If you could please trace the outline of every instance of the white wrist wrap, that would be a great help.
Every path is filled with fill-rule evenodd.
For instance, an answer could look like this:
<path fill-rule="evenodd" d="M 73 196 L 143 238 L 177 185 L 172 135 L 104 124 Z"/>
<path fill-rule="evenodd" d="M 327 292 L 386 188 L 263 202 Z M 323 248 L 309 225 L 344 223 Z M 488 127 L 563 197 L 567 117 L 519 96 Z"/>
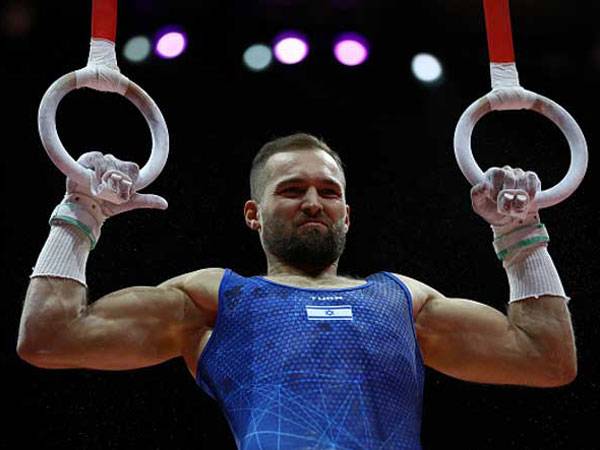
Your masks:
<path fill-rule="evenodd" d="M 493 243 L 498 259 L 505 262 L 505 266 L 512 264 L 515 259 L 518 259 L 521 250 L 533 246 L 549 241 L 549 236 L 544 224 L 534 221 L 531 223 L 527 223 L 508 232 L 502 234 L 496 231 L 501 228 L 495 228 L 495 238 Z"/>
<path fill-rule="evenodd" d="M 77 228 L 67 225 L 60 226 L 52 226 L 47 240 L 39 256 L 30 278 L 42 276 L 48 276 L 72 279 L 87 287 L 86 283 L 85 270 L 90 250 L 90 245 L 89 240 L 84 237 Z"/>
<path fill-rule="evenodd" d="M 544 224 L 540 223 L 539 214 L 529 216 L 517 226 L 512 225 L 502 226 L 492 226 L 494 237 L 493 243 L 498 258 L 502 263 L 507 273 L 510 292 L 509 303 L 531 297 L 537 298 L 544 295 L 558 296 L 570 300 L 566 295 L 558 273 L 547 250 L 547 246 L 550 239 Z"/>
<path fill-rule="evenodd" d="M 101 228 L 107 217 L 102 211 L 100 204 L 92 197 L 79 193 L 71 193 L 65 195 L 63 200 L 54 210 L 51 215 L 50 222 L 51 225 L 65 223 L 76 226 L 86 235 L 90 242 L 92 251 L 96 245 L 101 233 Z"/>
<path fill-rule="evenodd" d="M 544 295 L 548 295 L 562 297 L 568 302 L 571 298 L 566 295 L 558 273 L 547 249 L 547 244 L 531 249 L 523 250 L 527 253 L 524 257 L 510 265 L 505 266 L 508 278 L 510 293 L 509 303 L 532 297 L 537 298 Z"/>

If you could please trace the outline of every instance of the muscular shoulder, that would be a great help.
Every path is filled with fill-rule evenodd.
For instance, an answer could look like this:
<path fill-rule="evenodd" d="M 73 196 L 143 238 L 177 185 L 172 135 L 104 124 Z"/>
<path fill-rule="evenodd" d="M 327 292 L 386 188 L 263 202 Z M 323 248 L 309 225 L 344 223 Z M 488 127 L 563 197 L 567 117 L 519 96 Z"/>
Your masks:
<path fill-rule="evenodd" d="M 184 292 L 191 301 L 199 308 L 208 313 L 216 313 L 218 306 L 218 295 L 219 289 L 225 270 L 222 268 L 205 268 L 175 277 L 162 283 L 160 287 L 175 288 Z"/>
<path fill-rule="evenodd" d="M 442 297 L 441 293 L 424 283 L 408 276 L 395 273 L 392 274 L 402 281 L 408 288 L 411 294 L 413 303 L 413 316 L 416 318 L 428 301 L 433 298 Z"/>

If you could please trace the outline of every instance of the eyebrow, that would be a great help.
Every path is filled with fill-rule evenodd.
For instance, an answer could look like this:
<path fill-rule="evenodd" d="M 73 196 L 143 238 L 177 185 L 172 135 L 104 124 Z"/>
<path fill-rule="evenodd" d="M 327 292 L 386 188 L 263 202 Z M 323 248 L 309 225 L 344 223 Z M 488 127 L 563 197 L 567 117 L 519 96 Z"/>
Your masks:
<path fill-rule="evenodd" d="M 291 178 L 282 180 L 276 184 L 275 189 L 279 189 L 283 186 L 291 184 L 298 184 L 306 182 L 306 178 L 296 177 Z M 336 180 L 332 178 L 320 178 L 316 181 L 323 184 L 332 185 L 338 188 L 343 188 L 343 185 Z"/>

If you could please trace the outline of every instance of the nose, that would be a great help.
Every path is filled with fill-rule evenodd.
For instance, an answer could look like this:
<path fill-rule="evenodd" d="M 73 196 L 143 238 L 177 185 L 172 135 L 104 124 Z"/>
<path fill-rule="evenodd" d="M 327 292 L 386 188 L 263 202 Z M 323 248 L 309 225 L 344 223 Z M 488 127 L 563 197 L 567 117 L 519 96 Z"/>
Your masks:
<path fill-rule="evenodd" d="M 321 204 L 319 196 L 317 191 L 315 187 L 311 187 L 306 190 L 304 198 L 301 207 L 302 211 L 307 215 L 311 217 L 317 216 L 323 209 L 323 205 Z"/>

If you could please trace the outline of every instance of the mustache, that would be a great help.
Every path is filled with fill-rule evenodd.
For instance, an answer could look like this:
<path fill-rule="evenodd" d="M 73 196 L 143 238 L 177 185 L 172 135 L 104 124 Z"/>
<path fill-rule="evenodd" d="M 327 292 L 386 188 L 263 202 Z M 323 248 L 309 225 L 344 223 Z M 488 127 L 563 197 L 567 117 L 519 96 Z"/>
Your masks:
<path fill-rule="evenodd" d="M 324 217 L 312 217 L 304 216 L 297 220 L 295 224 L 296 226 L 300 226 L 307 223 L 313 222 L 317 222 L 326 225 L 327 227 L 331 226 L 331 223 Z"/>

